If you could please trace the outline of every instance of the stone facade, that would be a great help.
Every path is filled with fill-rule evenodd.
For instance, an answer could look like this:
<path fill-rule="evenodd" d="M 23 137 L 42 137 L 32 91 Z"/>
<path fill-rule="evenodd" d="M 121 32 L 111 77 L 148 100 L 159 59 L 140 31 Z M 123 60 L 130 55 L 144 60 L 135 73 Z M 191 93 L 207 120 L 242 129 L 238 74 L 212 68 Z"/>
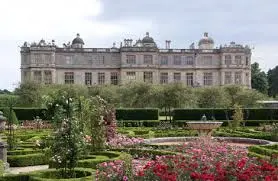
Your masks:
<path fill-rule="evenodd" d="M 21 82 L 32 81 L 47 84 L 81 84 L 85 85 L 108 84 L 124 84 L 131 81 L 141 81 L 150 82 L 156 84 L 165 84 L 173 82 L 181 82 L 189 86 L 205 86 L 233 84 L 238 84 L 251 87 L 251 49 L 247 46 L 238 45 L 232 42 L 228 45 L 222 46 L 215 48 L 213 39 L 205 33 L 203 38 L 199 42 L 196 49 L 194 43 L 190 45 L 188 49 L 171 49 L 169 40 L 166 41 L 166 48 L 158 48 L 153 38 L 147 32 L 146 35 L 142 40 L 138 39 L 135 43 L 130 39 L 125 39 L 123 43 L 117 48 L 114 43 L 112 48 L 85 48 L 84 43 L 79 34 L 71 43 L 65 44 L 61 47 L 56 46 L 54 40 L 50 43 L 46 43 L 43 39 L 38 43 L 28 44 L 26 41 L 21 48 Z"/>

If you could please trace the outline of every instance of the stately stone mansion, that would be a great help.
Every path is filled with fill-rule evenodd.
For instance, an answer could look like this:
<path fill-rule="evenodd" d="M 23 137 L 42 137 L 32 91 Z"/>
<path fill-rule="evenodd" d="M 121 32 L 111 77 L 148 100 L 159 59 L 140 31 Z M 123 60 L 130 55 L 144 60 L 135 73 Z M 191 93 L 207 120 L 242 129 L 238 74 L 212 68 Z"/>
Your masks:
<path fill-rule="evenodd" d="M 181 82 L 189 86 L 205 86 L 235 84 L 251 87 L 251 49 L 247 46 L 243 46 L 232 42 L 228 45 L 215 47 L 214 40 L 205 33 L 203 38 L 200 39 L 196 48 L 193 42 L 187 49 L 175 49 L 171 48 L 171 41 L 166 40 L 165 48 L 159 48 L 153 38 L 147 32 L 145 36 L 142 40 L 139 39 L 134 43 L 132 39 L 125 39 L 117 48 L 115 42 L 111 48 L 84 48 L 85 43 L 79 34 L 70 42 L 60 47 L 56 45 L 54 40 L 48 44 L 45 40 L 30 44 L 25 42 L 21 49 L 21 82 L 32 81 L 45 84 L 81 84 L 90 86 L 93 85 L 112 84 L 116 85 L 123 84 L 133 81 L 142 81 L 157 84 L 165 84 L 173 82 Z"/>

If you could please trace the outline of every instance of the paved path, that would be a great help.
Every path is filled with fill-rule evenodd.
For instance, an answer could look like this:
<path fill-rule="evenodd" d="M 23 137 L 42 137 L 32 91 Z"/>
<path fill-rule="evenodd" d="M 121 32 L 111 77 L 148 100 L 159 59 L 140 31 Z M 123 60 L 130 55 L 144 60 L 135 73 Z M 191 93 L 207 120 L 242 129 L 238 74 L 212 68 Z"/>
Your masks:
<path fill-rule="evenodd" d="M 12 174 L 16 174 L 28 172 L 40 170 L 43 170 L 48 169 L 48 165 L 37 165 L 39 166 L 35 166 L 21 167 L 10 167 L 8 171 L 8 173 Z"/>

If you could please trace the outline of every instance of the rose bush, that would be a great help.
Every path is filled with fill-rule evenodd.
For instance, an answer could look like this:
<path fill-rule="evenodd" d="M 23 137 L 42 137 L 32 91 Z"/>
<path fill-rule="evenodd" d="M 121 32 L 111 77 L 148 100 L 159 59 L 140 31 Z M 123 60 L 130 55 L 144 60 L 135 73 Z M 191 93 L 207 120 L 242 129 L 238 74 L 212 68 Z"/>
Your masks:
<path fill-rule="evenodd" d="M 153 160 L 146 162 L 141 161 L 139 165 L 133 164 L 133 178 L 126 178 L 125 172 L 121 164 L 113 165 L 112 168 L 108 165 L 112 163 L 107 163 L 99 167 L 97 178 L 99 180 L 103 180 L 103 177 L 99 177 L 99 175 L 106 175 L 106 181 L 117 176 L 118 181 L 126 179 L 131 180 L 135 180 L 174 181 L 192 180 L 213 181 L 237 180 L 241 181 L 256 180 L 264 180 L 269 181 L 278 180 L 278 168 L 275 166 L 265 161 L 254 158 L 247 157 L 247 151 L 244 147 L 231 146 L 224 142 L 218 142 L 205 139 L 200 139 L 195 141 L 187 143 L 183 145 L 174 147 L 174 151 L 180 152 L 180 154 L 168 156 L 160 156 Z"/>

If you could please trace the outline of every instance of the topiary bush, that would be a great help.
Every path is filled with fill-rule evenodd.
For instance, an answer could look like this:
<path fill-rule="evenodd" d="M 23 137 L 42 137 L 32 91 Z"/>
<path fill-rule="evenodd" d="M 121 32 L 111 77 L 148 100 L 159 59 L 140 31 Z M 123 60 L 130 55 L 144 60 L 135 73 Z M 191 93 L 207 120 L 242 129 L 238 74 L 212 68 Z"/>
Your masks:
<path fill-rule="evenodd" d="M 23 167 L 27 166 L 42 165 L 48 164 L 49 161 L 47 157 L 42 153 L 33 153 L 35 154 L 19 155 L 8 155 L 7 160 L 11 167 Z"/>

